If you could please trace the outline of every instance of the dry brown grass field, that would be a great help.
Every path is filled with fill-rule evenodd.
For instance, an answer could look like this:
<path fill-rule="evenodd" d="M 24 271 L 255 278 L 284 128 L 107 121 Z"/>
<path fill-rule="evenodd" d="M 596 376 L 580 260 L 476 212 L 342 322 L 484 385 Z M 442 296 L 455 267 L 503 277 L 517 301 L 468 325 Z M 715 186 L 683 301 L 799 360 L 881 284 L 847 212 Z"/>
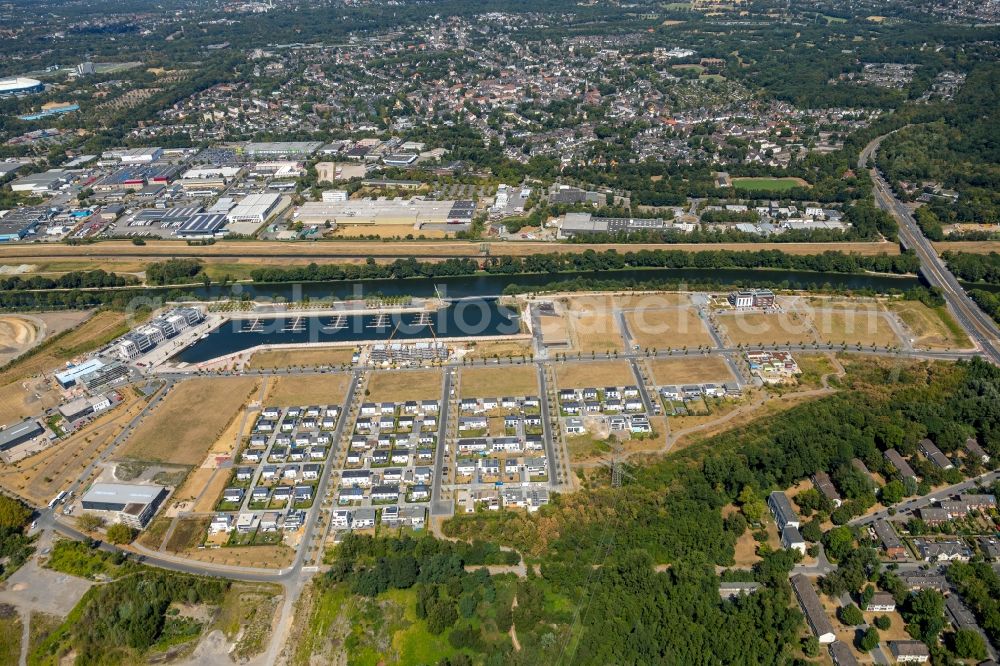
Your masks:
<path fill-rule="evenodd" d="M 812 317 L 818 340 L 832 344 L 859 344 L 866 346 L 873 344 L 877 346 L 889 346 L 899 344 L 899 339 L 881 311 L 874 309 L 830 309 L 816 310 Z"/>
<path fill-rule="evenodd" d="M 509 357 L 518 358 L 522 357 L 529 358 L 532 353 L 532 347 L 530 341 L 510 340 L 508 341 L 481 341 L 470 347 L 465 357 L 473 360 L 497 358 L 505 359 Z"/>
<path fill-rule="evenodd" d="M 935 349 L 961 349 L 970 348 L 972 344 L 967 335 L 957 324 L 944 307 L 932 308 L 918 301 L 901 301 L 888 304 L 889 309 L 898 315 L 914 336 L 914 346 Z"/>
<path fill-rule="evenodd" d="M 252 369 L 269 370 L 283 368 L 303 366 L 309 367 L 322 366 L 332 366 L 336 367 L 351 362 L 354 352 L 354 348 L 318 348 L 314 349 L 292 350 L 266 350 L 254 352 L 248 367 Z"/>
<path fill-rule="evenodd" d="M 720 313 L 715 316 L 719 326 L 734 345 L 742 344 L 746 345 L 799 344 L 810 344 L 814 342 L 814 334 L 808 319 L 797 311 L 774 313 L 746 312 Z"/>
<path fill-rule="evenodd" d="M 368 384 L 368 400 L 401 402 L 406 400 L 441 399 L 443 377 L 441 371 L 436 369 L 422 369 L 409 371 L 379 371 L 373 372 Z"/>
<path fill-rule="evenodd" d="M 264 568 L 283 568 L 288 566 L 293 562 L 295 551 L 291 548 L 282 544 L 278 545 L 243 546 L 199 549 L 187 549 L 183 554 L 185 558 L 219 565 Z"/>
<path fill-rule="evenodd" d="M 228 428 L 242 407 L 259 387 L 258 379 L 250 377 L 231 377 L 223 378 L 199 377 L 180 382 L 146 418 L 118 452 L 118 457 L 193 466 L 201 463 L 211 447 Z"/>
<path fill-rule="evenodd" d="M 595 361 L 591 362 L 564 362 L 555 366 L 557 384 L 559 388 L 575 388 L 634 385 L 636 381 L 629 364 L 625 361 Z"/>
<path fill-rule="evenodd" d="M 235 257 L 250 258 L 263 265 L 277 265 L 309 262 L 317 257 L 352 258 L 363 260 L 366 256 L 392 257 L 414 257 L 481 256 L 481 241 L 413 241 L 387 244 L 379 241 L 341 241 L 294 243 L 268 241 L 232 242 L 223 240 L 209 246 L 190 246 L 178 241 L 148 240 L 145 246 L 136 246 L 128 241 L 107 241 L 85 246 L 47 244 L 43 251 L 36 245 L 9 245 L 0 247 L 0 263 L 33 263 L 42 264 L 59 259 L 74 259 L 94 262 L 92 266 L 115 270 L 115 261 L 134 261 L 138 258 L 148 258 L 152 261 L 173 257 L 202 257 L 209 260 L 213 257 L 231 260 Z M 819 254 L 830 250 L 867 255 L 886 254 L 899 254 L 898 244 L 888 242 L 832 242 L 828 243 L 704 243 L 680 244 L 674 247 L 688 251 L 740 250 L 777 250 L 796 255 Z M 522 256 L 555 251 L 551 243 L 536 241 L 491 243 L 491 252 L 495 255 Z M 611 249 L 621 250 L 617 244 L 557 245 L 558 252 L 579 253 L 590 250 L 600 252 Z M 662 244 L 630 244 L 629 251 L 662 249 Z M 962 243 L 949 243 L 947 247 L 969 251 L 958 247 Z"/>
<path fill-rule="evenodd" d="M 647 309 L 624 312 L 629 332 L 634 342 L 642 348 L 674 349 L 689 348 L 696 348 L 700 345 L 711 345 L 713 341 L 705 324 L 695 309 L 681 307 L 662 309 Z"/>
<path fill-rule="evenodd" d="M 464 398 L 485 397 L 493 397 L 538 395 L 537 370 L 534 364 L 505 366 L 501 369 L 496 367 L 464 368 L 460 370 L 460 397 Z"/>
<path fill-rule="evenodd" d="M 719 383 L 733 381 L 734 379 L 728 365 L 722 357 L 717 355 L 680 356 L 673 358 L 658 358 L 647 361 L 654 383 L 659 386 L 704 383 Z"/>
<path fill-rule="evenodd" d="M 264 403 L 281 407 L 317 405 L 339 405 L 343 403 L 350 380 L 350 375 L 346 373 L 327 373 L 308 375 L 286 375 L 271 377 L 268 383 Z"/>

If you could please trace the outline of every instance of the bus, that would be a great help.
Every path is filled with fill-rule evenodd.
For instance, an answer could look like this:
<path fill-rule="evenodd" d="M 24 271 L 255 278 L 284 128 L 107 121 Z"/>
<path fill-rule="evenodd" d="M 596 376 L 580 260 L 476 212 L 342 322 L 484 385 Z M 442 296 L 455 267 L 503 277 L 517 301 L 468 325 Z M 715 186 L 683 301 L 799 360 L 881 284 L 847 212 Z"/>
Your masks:
<path fill-rule="evenodd" d="M 67 491 L 62 491 L 49 502 L 48 506 L 50 509 L 54 507 L 65 499 L 68 495 Z"/>

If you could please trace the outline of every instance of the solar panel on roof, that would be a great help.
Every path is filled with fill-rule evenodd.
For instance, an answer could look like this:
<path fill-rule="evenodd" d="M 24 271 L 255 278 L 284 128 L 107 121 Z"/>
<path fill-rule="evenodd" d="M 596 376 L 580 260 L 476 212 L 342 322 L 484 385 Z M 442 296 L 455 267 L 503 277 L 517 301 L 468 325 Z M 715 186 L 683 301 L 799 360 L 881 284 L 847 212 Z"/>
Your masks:
<path fill-rule="evenodd" d="M 221 229 L 225 224 L 226 220 L 226 215 L 222 214 L 216 214 L 200 213 L 192 216 L 185 222 L 181 226 L 177 231 L 178 234 L 209 234 L 214 233 Z"/>

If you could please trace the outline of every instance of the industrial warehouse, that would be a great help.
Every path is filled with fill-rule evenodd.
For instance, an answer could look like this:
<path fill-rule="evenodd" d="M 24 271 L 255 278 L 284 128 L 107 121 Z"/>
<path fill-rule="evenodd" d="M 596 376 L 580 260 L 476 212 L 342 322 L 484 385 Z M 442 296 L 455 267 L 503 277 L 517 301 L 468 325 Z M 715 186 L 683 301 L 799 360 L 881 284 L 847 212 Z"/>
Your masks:
<path fill-rule="evenodd" d="M 112 483 L 96 483 L 83 495 L 81 507 L 85 510 L 108 514 L 113 518 L 112 522 L 119 522 L 138 529 L 144 528 L 168 494 L 166 487 L 154 485 L 143 485 Z"/>
<path fill-rule="evenodd" d="M 415 197 L 410 199 L 395 198 L 391 199 L 364 199 L 333 201 L 307 202 L 297 209 L 294 215 L 295 220 L 307 225 L 324 225 L 328 223 L 337 227 L 353 226 L 366 227 L 408 227 L 421 230 L 457 231 L 469 228 L 475 208 L 475 202 L 450 200 L 436 201 Z"/>

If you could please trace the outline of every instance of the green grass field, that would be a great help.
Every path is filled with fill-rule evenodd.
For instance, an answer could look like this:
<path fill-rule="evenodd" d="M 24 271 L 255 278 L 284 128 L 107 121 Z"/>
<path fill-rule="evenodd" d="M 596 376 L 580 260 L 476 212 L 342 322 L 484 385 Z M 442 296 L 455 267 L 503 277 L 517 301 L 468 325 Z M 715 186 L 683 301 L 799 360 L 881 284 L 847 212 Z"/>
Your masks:
<path fill-rule="evenodd" d="M 807 183 L 796 178 L 733 178 L 733 185 L 736 189 L 760 191 L 782 192 L 790 190 L 796 187 L 810 187 Z"/>

